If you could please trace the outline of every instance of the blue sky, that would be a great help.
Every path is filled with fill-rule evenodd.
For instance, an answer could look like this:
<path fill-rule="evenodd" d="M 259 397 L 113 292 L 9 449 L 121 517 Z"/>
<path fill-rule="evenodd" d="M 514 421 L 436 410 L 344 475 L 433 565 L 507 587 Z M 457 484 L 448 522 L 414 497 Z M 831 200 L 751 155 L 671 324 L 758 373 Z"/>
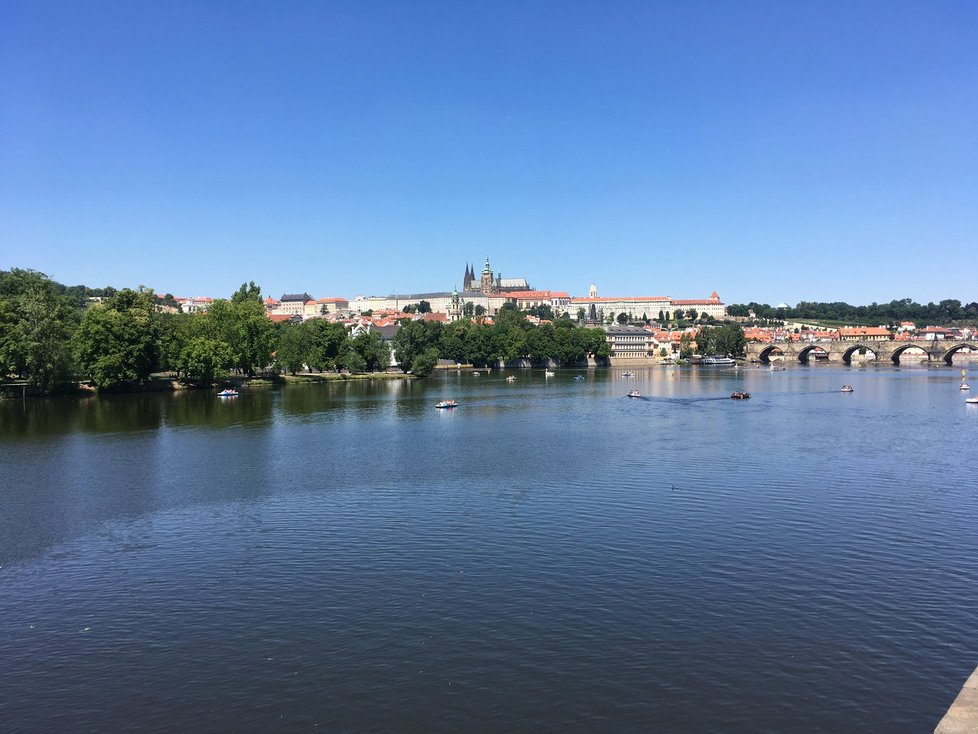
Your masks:
<path fill-rule="evenodd" d="M 490 261 L 505 276 L 526 276 L 533 286 L 584 295 L 593 281 L 602 295 L 706 296 L 715 288 L 726 302 L 817 300 L 978 300 L 978 3 L 974 2 L 393 2 L 57 2 L 6 0 L 0 4 L 0 269 L 31 266 L 67 283 L 150 287 L 173 294 L 227 296 L 244 280 L 256 280 L 267 294 L 303 291 L 319 296 L 446 290 L 460 284 L 465 263 Z"/>

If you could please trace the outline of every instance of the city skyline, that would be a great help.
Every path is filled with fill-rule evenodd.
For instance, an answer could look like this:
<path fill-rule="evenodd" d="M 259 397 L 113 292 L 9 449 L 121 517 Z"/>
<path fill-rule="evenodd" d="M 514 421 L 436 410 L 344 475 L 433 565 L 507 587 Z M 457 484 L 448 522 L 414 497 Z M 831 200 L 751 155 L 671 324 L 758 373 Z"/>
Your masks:
<path fill-rule="evenodd" d="M 241 282 L 253 280 L 269 295 L 305 290 L 347 297 L 458 288 L 463 264 L 489 258 L 502 277 L 523 276 L 535 287 L 584 295 L 592 282 L 602 294 L 702 297 L 717 289 L 726 303 L 822 301 L 975 300 L 970 254 L 978 241 L 978 145 L 972 133 L 978 126 L 978 7 L 961 1 L 914 6 L 875 2 L 794 7 L 773 3 L 605 6 L 547 3 L 479 8 L 437 4 L 294 4 L 285 9 L 214 2 L 201 7 L 12 2 L 0 7 L 0 91 L 0 268 L 33 267 L 66 284 L 151 288 L 180 295 L 228 296 Z"/>

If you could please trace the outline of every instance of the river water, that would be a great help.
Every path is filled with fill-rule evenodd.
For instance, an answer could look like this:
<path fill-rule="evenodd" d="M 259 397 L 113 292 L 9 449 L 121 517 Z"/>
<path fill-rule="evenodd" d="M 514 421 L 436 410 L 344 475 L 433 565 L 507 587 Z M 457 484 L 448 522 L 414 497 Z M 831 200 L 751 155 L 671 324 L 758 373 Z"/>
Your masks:
<path fill-rule="evenodd" d="M 232 401 L 196 393 L 0 403 L 0 720 L 4 731 L 331 731 L 644 732 L 931 731 L 978 660 L 978 449 L 978 406 L 965 406 L 958 370 L 810 366 L 784 370 L 654 368 L 624 378 L 619 369 L 544 376 L 542 372 L 440 374 L 428 380 L 253 387 Z M 432 408 L 446 396 L 461 403 L 453 412 Z M 754 394 L 747 402 L 726 397 L 741 388 Z"/>

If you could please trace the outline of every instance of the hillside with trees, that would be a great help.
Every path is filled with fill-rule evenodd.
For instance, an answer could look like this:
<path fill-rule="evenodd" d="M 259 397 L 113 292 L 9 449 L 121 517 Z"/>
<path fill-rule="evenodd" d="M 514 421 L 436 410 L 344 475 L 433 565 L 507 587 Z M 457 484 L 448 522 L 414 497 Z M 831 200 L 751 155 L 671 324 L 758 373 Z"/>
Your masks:
<path fill-rule="evenodd" d="M 866 306 L 854 306 L 844 302 L 800 302 L 795 307 L 781 308 L 755 302 L 731 305 L 727 308 L 729 315 L 737 317 L 749 317 L 752 312 L 759 321 L 814 321 L 856 325 L 885 325 L 894 327 L 905 321 L 913 322 L 918 325 L 978 325 L 978 301 L 963 305 L 960 301 L 952 299 L 943 300 L 938 303 L 919 304 L 908 298 L 883 304 L 872 303 Z"/>

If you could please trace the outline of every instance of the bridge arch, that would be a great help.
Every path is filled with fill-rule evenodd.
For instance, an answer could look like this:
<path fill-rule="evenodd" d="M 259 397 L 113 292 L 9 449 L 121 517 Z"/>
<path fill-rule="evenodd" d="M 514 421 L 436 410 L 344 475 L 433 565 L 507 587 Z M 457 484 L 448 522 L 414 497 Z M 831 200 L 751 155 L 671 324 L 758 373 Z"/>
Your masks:
<path fill-rule="evenodd" d="M 830 354 L 829 350 L 820 344 L 810 344 L 800 349 L 797 354 L 798 361 L 804 364 L 808 364 L 811 353 L 816 351 L 823 352 L 827 355 Z"/>
<path fill-rule="evenodd" d="M 870 344 L 866 344 L 856 343 L 858 344 L 853 344 L 846 349 L 843 354 L 843 362 L 848 365 L 851 364 L 852 355 L 857 351 L 861 349 L 871 352 L 874 356 L 874 360 L 878 358 L 878 354 L 877 349 L 874 349 Z"/>
<path fill-rule="evenodd" d="M 921 349 L 924 353 L 924 357 L 928 357 L 929 353 L 928 348 L 925 344 L 911 343 L 906 343 L 899 346 L 892 352 L 891 359 L 893 363 L 899 365 L 901 357 L 906 350 L 913 348 Z"/>
<path fill-rule="evenodd" d="M 951 365 L 953 364 L 953 355 L 960 350 L 966 348 L 978 352 L 978 344 L 964 342 L 957 344 L 949 349 L 943 354 L 942 358 L 946 364 Z"/>
<path fill-rule="evenodd" d="M 770 362 L 771 357 L 776 351 L 781 357 L 785 356 L 784 350 L 778 344 L 771 344 L 762 349 L 759 354 L 759 359 L 761 362 L 766 364 Z"/>

